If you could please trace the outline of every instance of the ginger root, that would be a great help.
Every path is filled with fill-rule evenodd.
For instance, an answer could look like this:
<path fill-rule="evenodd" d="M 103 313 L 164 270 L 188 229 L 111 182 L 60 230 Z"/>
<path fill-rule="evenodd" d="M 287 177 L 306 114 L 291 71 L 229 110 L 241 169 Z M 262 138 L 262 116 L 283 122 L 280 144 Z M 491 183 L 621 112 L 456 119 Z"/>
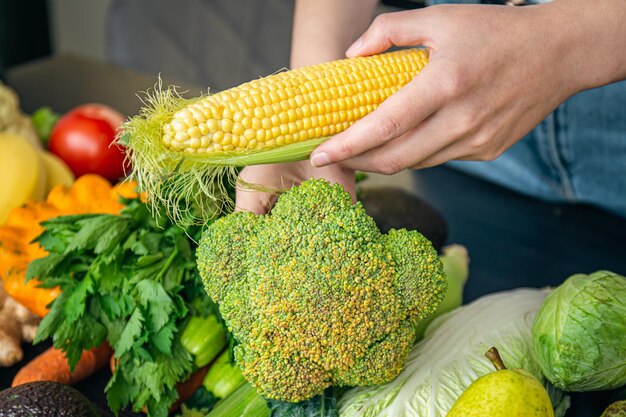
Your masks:
<path fill-rule="evenodd" d="M 0 366 L 10 366 L 20 361 L 23 357 L 23 353 L 21 346 L 21 341 L 31 342 L 34 338 L 40 318 L 32 313 L 8 295 L 4 290 L 0 281 Z"/>
<path fill-rule="evenodd" d="M 1 82 L 0 83 L 0 132 L 14 133 L 24 137 L 34 146 L 39 150 L 41 147 L 41 143 L 31 121 L 30 117 L 23 113 L 20 107 L 19 99 L 16 92 Z"/>

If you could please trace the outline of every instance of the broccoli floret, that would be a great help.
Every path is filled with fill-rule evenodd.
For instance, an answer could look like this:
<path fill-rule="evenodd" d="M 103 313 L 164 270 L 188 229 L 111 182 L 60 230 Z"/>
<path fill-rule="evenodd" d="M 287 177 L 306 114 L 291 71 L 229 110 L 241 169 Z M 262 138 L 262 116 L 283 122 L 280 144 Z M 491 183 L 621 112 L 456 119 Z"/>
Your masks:
<path fill-rule="evenodd" d="M 197 254 L 198 265 L 207 293 L 218 304 L 222 316 L 236 340 L 235 358 L 247 380 L 266 398 L 295 402 L 311 398 L 330 386 L 359 386 L 385 383 L 398 375 L 413 344 L 417 323 L 435 311 L 445 294 L 446 283 L 441 262 L 429 241 L 416 231 L 395 230 L 383 235 L 360 203 L 353 204 L 350 195 L 339 185 L 312 179 L 282 194 L 270 214 L 234 213 L 218 220 L 204 231 Z"/>

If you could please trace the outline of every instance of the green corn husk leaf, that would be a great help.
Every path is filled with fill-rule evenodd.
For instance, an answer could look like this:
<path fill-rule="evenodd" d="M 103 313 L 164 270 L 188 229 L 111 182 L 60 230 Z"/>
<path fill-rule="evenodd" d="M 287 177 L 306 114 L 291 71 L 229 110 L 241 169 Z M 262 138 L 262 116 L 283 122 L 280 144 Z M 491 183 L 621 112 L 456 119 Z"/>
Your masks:
<path fill-rule="evenodd" d="M 266 150 L 259 150 L 213 153 L 186 153 L 165 148 L 162 139 L 164 125 L 172 120 L 174 113 L 206 97 L 202 96 L 190 99 L 182 97 L 173 86 L 163 89 L 160 80 L 153 89 L 146 92 L 140 97 L 144 106 L 138 115 L 124 122 L 118 142 L 127 148 L 127 157 L 132 164 L 132 171 L 129 177 L 137 181 L 139 191 L 147 194 L 148 199 L 155 208 L 161 205 L 166 208 L 167 214 L 178 225 L 203 224 L 215 218 L 220 214 L 232 210 L 234 203 L 229 193 L 236 185 L 271 192 L 280 191 L 266 189 L 247 183 L 236 183 L 240 168 L 251 165 L 292 162 L 306 159 L 315 148 L 328 138 L 313 139 Z"/>

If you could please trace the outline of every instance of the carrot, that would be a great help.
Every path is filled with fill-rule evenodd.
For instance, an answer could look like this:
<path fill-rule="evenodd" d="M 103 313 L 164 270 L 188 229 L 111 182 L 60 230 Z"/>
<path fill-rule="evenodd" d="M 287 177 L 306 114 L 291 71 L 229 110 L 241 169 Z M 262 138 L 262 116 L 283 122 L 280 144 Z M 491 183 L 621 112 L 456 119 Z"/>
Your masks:
<path fill-rule="evenodd" d="M 201 386 L 207 373 L 209 369 L 208 365 L 199 369 L 195 372 L 186 380 L 177 384 L 176 387 L 179 397 L 175 402 L 170 408 L 170 412 L 172 412 L 178 408 L 181 404 L 181 403 L 190 398 L 193 393 Z"/>
<path fill-rule="evenodd" d="M 109 362 L 110 369 L 112 373 L 115 373 L 115 371 L 117 364 L 119 361 L 119 359 L 117 359 L 116 360 L 115 355 L 111 355 Z"/>
<path fill-rule="evenodd" d="M 190 377 L 186 380 L 177 384 L 176 389 L 178 394 L 178 398 L 170 407 L 169 411 L 173 412 L 186 400 L 201 386 L 209 369 L 209 365 L 199 368 L 199 369 L 190 375 Z M 118 360 L 113 356 L 111 356 L 109 363 L 111 371 L 114 373 Z M 145 407 L 141 410 L 145 413 L 147 413 L 147 409 Z"/>
<path fill-rule="evenodd" d="M 78 382 L 86 378 L 105 366 L 112 354 L 112 350 L 108 344 L 104 343 L 99 347 L 83 352 L 77 364 L 71 373 L 65 356 L 63 352 L 55 348 L 51 347 L 25 365 L 15 376 L 12 383 L 12 387 L 30 382 L 39 381 L 53 381 L 70 385 Z"/>

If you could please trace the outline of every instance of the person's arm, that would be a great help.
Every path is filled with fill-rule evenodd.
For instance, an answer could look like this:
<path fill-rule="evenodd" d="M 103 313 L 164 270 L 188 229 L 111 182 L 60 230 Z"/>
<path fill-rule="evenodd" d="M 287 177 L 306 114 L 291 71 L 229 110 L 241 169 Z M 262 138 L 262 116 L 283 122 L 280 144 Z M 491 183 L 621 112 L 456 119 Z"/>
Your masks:
<path fill-rule="evenodd" d="M 545 5 L 522 7 L 466 5 L 446 5 L 379 16 L 370 27 L 348 50 L 347 56 L 359 56 L 380 53 L 392 46 L 427 46 L 430 50 L 430 62 L 417 77 L 361 120 L 321 145 L 312 153 L 311 163 L 317 167 L 340 163 L 347 168 L 391 174 L 410 167 L 419 168 L 433 166 L 452 160 L 493 160 L 520 139 L 566 99 L 583 90 L 626 79 L 626 0 L 556 0 Z"/>
<path fill-rule="evenodd" d="M 377 0 L 297 0 L 295 6 L 291 51 L 291 68 L 295 68 L 345 58 L 346 49 L 364 32 L 372 21 Z"/>
<path fill-rule="evenodd" d="M 297 0 L 295 8 L 292 37 L 291 60 L 291 69 L 344 58 L 346 50 L 367 28 L 373 18 L 377 0 Z M 314 168 L 308 160 L 296 163 L 264 165 L 246 167 L 242 172 L 240 178 L 247 183 L 277 189 L 284 189 L 312 177 L 326 179 L 332 182 L 341 184 L 355 196 L 354 171 L 337 165 L 320 168 Z M 247 187 L 238 187 L 236 195 L 236 209 L 262 213 L 268 211 L 273 204 L 276 195 L 257 191 Z"/>

